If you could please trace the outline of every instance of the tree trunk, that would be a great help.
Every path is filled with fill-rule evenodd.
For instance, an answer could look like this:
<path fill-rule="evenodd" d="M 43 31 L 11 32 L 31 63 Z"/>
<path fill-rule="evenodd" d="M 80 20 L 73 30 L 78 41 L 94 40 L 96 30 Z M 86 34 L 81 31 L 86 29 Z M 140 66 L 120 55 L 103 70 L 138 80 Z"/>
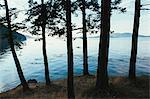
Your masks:
<path fill-rule="evenodd" d="M 71 1 L 70 0 L 66 0 L 66 18 L 67 22 L 66 20 L 67 34 L 67 49 L 68 53 L 67 51 L 68 57 L 68 77 L 67 82 L 68 88 L 67 86 L 68 90 L 68 98 L 70 99 L 71 98 L 75 98 L 74 91 L 74 85 L 73 81 L 74 83 L 73 78 L 73 55 L 72 40 L 72 33 L 71 18 Z"/>
<path fill-rule="evenodd" d="M 50 85 L 50 80 L 49 73 L 48 62 L 46 50 L 46 39 L 45 32 L 46 18 L 47 14 L 46 10 L 46 6 L 44 4 L 44 0 L 41 0 L 42 4 L 42 11 L 41 9 L 42 13 L 41 11 L 42 21 L 41 19 L 42 25 L 42 33 L 43 43 L 42 41 L 43 45 L 42 47 L 43 51 L 43 55 L 45 68 L 45 75 L 46 85 Z"/>
<path fill-rule="evenodd" d="M 8 0 L 4 0 L 5 4 L 6 12 L 6 17 L 8 25 L 9 33 L 8 41 L 9 41 L 10 46 L 14 61 L 15 61 L 15 63 L 17 70 L 21 83 L 22 87 L 23 85 L 23 90 L 25 91 L 29 90 L 29 89 L 28 85 L 23 74 L 23 71 L 22 71 L 20 63 L 15 50 L 13 41 L 13 37 L 11 27 L 11 23 L 10 19 L 8 6 L 7 1 Z"/>
<path fill-rule="evenodd" d="M 97 88 L 107 88 L 108 86 L 108 75 L 107 70 L 108 60 L 109 44 L 109 40 L 110 24 L 110 6 L 111 0 L 102 0 L 101 3 L 102 8 L 101 11 L 101 31 L 100 40 L 99 47 L 98 62 L 97 76 L 96 85 Z"/>
<path fill-rule="evenodd" d="M 142 1 L 138 0 L 135 0 L 135 11 L 134 20 L 134 24 L 132 38 L 132 43 L 131 54 L 130 61 L 129 74 L 129 78 L 133 80 L 136 78 L 136 60 L 137 52 L 138 38 L 139 23 L 140 17 L 140 2 Z"/>
<path fill-rule="evenodd" d="M 43 43 L 42 41 L 43 44 L 43 48 L 42 46 L 43 51 L 43 55 L 45 68 L 45 75 L 46 85 L 50 85 L 50 80 L 49 73 L 48 62 L 46 50 L 46 42 L 45 31 L 45 27 L 43 25 L 42 29 L 42 33 Z"/>
<path fill-rule="evenodd" d="M 83 24 L 82 22 L 83 26 L 83 74 L 85 75 L 89 75 L 88 68 L 88 54 L 87 50 L 88 52 L 87 47 L 87 40 L 86 27 L 86 18 L 85 5 L 85 0 L 82 0 L 82 6 L 83 4 L 82 10 L 82 14 L 83 20 L 82 18 Z"/>

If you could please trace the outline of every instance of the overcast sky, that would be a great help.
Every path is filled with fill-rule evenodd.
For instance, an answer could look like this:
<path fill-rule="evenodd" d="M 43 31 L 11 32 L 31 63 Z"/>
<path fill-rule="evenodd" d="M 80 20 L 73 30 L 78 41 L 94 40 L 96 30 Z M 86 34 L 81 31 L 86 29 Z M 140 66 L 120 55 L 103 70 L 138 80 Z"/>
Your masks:
<path fill-rule="evenodd" d="M 112 17 L 111 18 L 111 30 L 113 30 L 117 33 L 128 32 L 132 33 L 134 14 L 134 1 L 136 0 L 122 0 L 122 2 L 121 6 L 123 7 L 127 7 L 127 12 L 125 14 L 121 14 L 118 12 L 113 13 Z M 150 11 L 141 11 L 140 24 L 140 28 L 139 33 L 145 35 L 150 35 Z M 17 7 L 19 9 L 26 9 L 28 6 L 28 0 L 8 0 L 9 7 Z M 73 21 L 74 21 L 80 25 L 81 25 L 81 17 L 79 16 L 78 18 L 74 18 L 73 16 Z M 141 0 L 142 2 L 142 4 L 150 4 L 150 0 Z M 144 7 L 146 8 L 150 8 L 150 5 L 146 6 Z M 3 3 L 3 0 L 0 0 L 0 3 Z M 24 18 L 23 17 L 22 15 L 20 19 Z M 35 1 L 39 1 L 41 0 L 37 0 Z M 1 12 L 0 14 L 2 14 Z"/>

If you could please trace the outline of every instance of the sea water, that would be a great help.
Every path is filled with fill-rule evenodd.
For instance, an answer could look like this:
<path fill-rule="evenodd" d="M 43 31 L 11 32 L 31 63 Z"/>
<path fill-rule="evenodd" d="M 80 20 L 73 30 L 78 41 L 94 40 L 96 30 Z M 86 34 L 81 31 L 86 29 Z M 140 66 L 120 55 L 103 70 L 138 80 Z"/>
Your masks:
<path fill-rule="evenodd" d="M 44 69 L 42 51 L 42 41 L 35 41 L 35 38 L 27 38 L 27 39 L 22 47 L 22 49 L 17 49 L 17 54 L 20 61 L 23 72 L 27 80 L 31 79 L 35 79 L 39 82 L 45 82 Z M 109 76 L 128 76 L 129 64 L 131 49 L 131 37 L 121 37 L 117 38 L 111 38 L 110 41 L 109 53 L 108 72 Z M 47 37 L 47 52 L 49 65 L 50 77 L 52 80 L 63 79 L 67 77 L 67 51 L 66 40 L 57 38 Z M 6 52 L 1 52 L 0 59 L 0 92 L 6 91 L 13 88 L 17 86 L 20 82 L 16 69 L 15 65 L 10 49 L 8 49 L 4 51 Z M 136 72 L 138 76 L 143 75 L 150 75 L 150 37 L 139 37 L 138 41 L 138 50 L 136 66 Z M 88 59 L 89 71 L 92 75 L 96 73 L 98 58 L 99 38 L 88 38 Z M 83 43 L 81 38 L 78 38 L 73 41 L 74 63 L 74 75 L 82 75 L 83 67 L 83 47 L 82 45 Z"/>

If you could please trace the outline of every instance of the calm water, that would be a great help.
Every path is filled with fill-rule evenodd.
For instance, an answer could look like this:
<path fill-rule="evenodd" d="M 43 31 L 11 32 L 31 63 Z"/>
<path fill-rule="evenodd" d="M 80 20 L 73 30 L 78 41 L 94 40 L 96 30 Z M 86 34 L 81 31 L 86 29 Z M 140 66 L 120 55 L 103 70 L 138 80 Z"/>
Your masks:
<path fill-rule="evenodd" d="M 42 52 L 41 47 L 41 42 L 37 41 L 36 43 L 33 38 L 31 38 L 24 42 L 25 44 L 22 49 L 17 51 L 18 56 L 20 60 L 24 74 L 27 80 L 30 79 L 36 79 L 41 82 L 44 82 L 44 69 Z M 131 44 L 131 39 L 128 37 L 124 38 L 111 38 L 110 43 L 109 64 L 109 75 L 114 76 L 127 76 L 128 72 L 128 68 L 130 56 Z M 47 50 L 49 65 L 51 79 L 55 80 L 58 79 L 62 79 L 67 77 L 67 65 L 66 42 L 60 39 L 52 38 L 49 37 L 47 40 Z M 16 87 L 20 82 L 17 73 L 14 62 L 10 51 L 8 50 L 4 54 L 0 56 L 0 92 Z M 138 50 L 137 63 L 137 75 L 150 75 L 150 38 L 148 37 L 140 37 L 139 40 Z M 96 72 L 97 64 L 97 58 L 99 39 L 97 38 L 88 38 L 88 51 L 89 69 L 90 73 L 94 74 Z M 76 39 L 74 42 L 74 71 L 75 75 L 79 75 L 82 74 L 82 66 L 83 62 L 82 55 L 82 39 Z"/>

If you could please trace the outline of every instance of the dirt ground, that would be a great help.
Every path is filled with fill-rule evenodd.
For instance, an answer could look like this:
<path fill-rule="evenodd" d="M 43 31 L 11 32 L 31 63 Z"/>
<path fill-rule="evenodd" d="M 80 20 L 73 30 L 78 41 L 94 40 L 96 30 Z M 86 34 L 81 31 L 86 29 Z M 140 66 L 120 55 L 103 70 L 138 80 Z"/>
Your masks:
<path fill-rule="evenodd" d="M 98 90 L 95 88 L 95 84 L 96 80 L 95 76 L 78 76 L 74 78 L 75 96 L 76 99 L 86 99 L 105 98 L 115 98 L 119 99 L 136 98 L 148 99 L 150 98 L 150 94 L 149 92 L 150 86 L 149 81 L 150 83 L 150 77 L 148 76 L 137 77 L 136 82 L 132 82 L 127 79 L 129 78 L 123 77 L 110 77 L 109 80 L 109 88 L 105 90 Z M 43 83 L 29 83 L 30 91 L 26 92 L 23 92 L 22 88 L 20 85 L 17 87 L 13 89 L 3 93 L 0 93 L 0 99 L 8 99 L 6 98 L 13 99 L 54 99 L 66 99 L 67 97 L 67 80 L 65 79 L 63 80 L 61 80 L 53 81 L 51 86 L 45 86 L 45 84 Z"/>

